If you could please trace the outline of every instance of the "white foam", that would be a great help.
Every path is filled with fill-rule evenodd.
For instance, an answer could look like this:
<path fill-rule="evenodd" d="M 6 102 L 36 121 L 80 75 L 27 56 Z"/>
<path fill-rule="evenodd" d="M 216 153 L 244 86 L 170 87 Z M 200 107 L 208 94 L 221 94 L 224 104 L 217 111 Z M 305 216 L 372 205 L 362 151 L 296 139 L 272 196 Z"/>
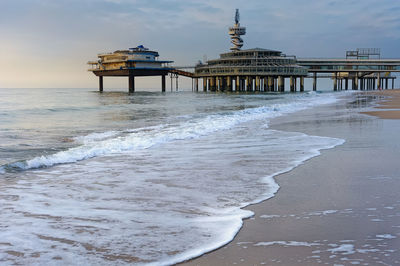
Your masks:
<path fill-rule="evenodd" d="M 364 254 L 373 253 L 379 252 L 381 250 L 377 249 L 357 249 L 357 252 Z"/>
<path fill-rule="evenodd" d="M 279 215 L 261 215 L 260 218 L 266 219 L 277 218 L 281 216 Z"/>
<path fill-rule="evenodd" d="M 324 211 L 318 211 L 309 213 L 308 215 L 314 216 L 318 216 L 322 215 L 325 216 L 329 214 L 333 214 L 339 211 L 337 210 L 326 210 Z"/>
<path fill-rule="evenodd" d="M 314 243 L 305 242 L 293 241 L 273 241 L 269 242 L 259 242 L 253 245 L 256 246 L 269 246 L 274 245 L 291 246 L 303 246 L 308 247 L 317 246 L 320 244 Z"/>
<path fill-rule="evenodd" d="M 377 238 L 390 239 L 394 239 L 397 237 L 390 234 L 382 234 L 380 235 L 376 235 Z"/>
<path fill-rule="evenodd" d="M 348 255 L 353 254 L 355 253 L 354 246 L 355 245 L 349 244 L 343 244 L 338 247 L 326 250 L 329 251 L 332 253 L 340 253 L 344 255 Z"/>

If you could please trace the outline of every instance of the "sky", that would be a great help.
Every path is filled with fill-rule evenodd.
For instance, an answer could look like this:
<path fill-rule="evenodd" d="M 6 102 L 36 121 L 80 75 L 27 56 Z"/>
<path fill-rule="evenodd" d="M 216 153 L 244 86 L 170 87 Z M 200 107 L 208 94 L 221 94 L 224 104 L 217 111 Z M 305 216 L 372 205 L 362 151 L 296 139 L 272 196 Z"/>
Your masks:
<path fill-rule="evenodd" d="M 194 65 L 200 60 L 218 58 L 220 53 L 229 52 L 230 40 L 227 30 L 234 22 L 235 9 L 240 8 L 241 25 L 247 27 L 247 33 L 243 37 L 245 49 L 257 47 L 278 50 L 286 54 L 301 57 L 345 57 L 345 50 L 353 50 L 357 48 L 381 48 L 382 58 L 400 58 L 400 0 L 211 0 L 0 0 L 0 88 L 97 88 L 98 80 L 88 69 L 87 61 L 97 59 L 97 54 L 136 46 L 141 44 L 160 53 L 160 59 L 175 61 L 175 65 Z M 160 78 L 146 78 L 138 78 L 136 87 L 151 88 L 160 87 Z M 127 88 L 127 78 L 104 78 L 105 87 L 116 88 Z M 187 79 L 183 84 L 191 84 Z"/>

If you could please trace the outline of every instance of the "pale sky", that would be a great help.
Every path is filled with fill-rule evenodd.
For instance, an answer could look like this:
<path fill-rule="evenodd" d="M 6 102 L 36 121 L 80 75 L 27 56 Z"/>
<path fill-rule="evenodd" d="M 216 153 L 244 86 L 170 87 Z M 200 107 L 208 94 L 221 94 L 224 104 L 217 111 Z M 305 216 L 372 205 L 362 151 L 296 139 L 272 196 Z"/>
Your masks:
<path fill-rule="evenodd" d="M 93 74 L 87 71 L 87 61 L 96 59 L 98 53 L 133 47 L 141 44 L 160 53 L 160 59 L 175 61 L 175 65 L 193 65 L 205 56 L 209 59 L 217 58 L 220 53 L 229 51 L 230 42 L 227 28 L 233 24 L 235 9 L 239 7 L 241 16 L 241 25 L 247 27 L 247 33 L 244 37 L 244 49 L 257 47 L 278 50 L 286 54 L 301 57 L 344 57 L 345 51 L 360 48 L 381 48 L 382 56 L 386 58 L 400 58 L 400 0 L 394 0 L 207 0 L 0 0 L 0 88 L 40 88 L 97 88 L 98 80 Z M 105 87 L 126 88 L 128 81 L 124 78 L 105 78 Z M 143 78 L 138 80 L 137 86 L 153 88 L 160 88 L 160 78 Z"/>

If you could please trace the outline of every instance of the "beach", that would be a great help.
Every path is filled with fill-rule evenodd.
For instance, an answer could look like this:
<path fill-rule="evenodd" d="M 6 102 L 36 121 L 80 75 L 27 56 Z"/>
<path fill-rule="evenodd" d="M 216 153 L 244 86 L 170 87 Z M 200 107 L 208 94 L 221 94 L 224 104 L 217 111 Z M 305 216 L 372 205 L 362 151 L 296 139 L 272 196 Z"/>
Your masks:
<path fill-rule="evenodd" d="M 399 119 L 384 119 L 360 113 L 378 110 L 378 102 L 390 100 L 383 92 L 321 92 L 261 94 L 190 93 L 137 93 L 105 92 L 101 94 L 89 90 L 35 89 L 0 90 L 0 141 L 3 145 L 0 150 L 0 205 L 0 263 L 31 265 L 128 265 L 135 264 L 170 265 L 198 257 L 188 263 L 197 265 L 308 264 L 395 264 L 398 260 L 399 208 L 398 143 Z"/>
<path fill-rule="evenodd" d="M 400 155 L 400 142 L 397 135 L 400 131 L 399 108 L 399 90 L 358 93 L 358 99 L 350 102 L 345 100 L 329 106 L 324 106 L 272 120 L 270 127 L 277 130 L 301 132 L 311 135 L 324 136 L 345 139 L 346 143 L 329 150 L 323 150 L 320 156 L 312 158 L 290 172 L 277 176 L 276 180 L 280 187 L 275 197 L 245 208 L 254 212 L 254 216 L 244 221 L 244 226 L 232 242 L 222 248 L 186 263 L 184 265 L 368 265 L 395 265 L 400 263 L 400 196 L 398 192 L 400 185 L 400 166 L 398 162 Z M 372 109 L 369 107 L 371 103 L 376 107 Z"/>
<path fill-rule="evenodd" d="M 338 98 L 347 94 L 329 92 L 292 94 L 203 93 L 181 92 L 174 93 L 142 92 L 131 94 L 115 91 L 98 93 L 88 89 L 31 89 L 0 90 L 0 216 L 0 262 L 4 264 L 45 265 L 61 264 L 66 265 L 122 265 L 141 264 L 170 265 L 196 257 L 229 243 L 241 228 L 244 219 L 254 215 L 245 206 L 273 197 L 279 188 L 274 178 L 277 174 L 289 171 L 325 150 L 343 144 L 344 139 L 271 129 L 270 124 L 272 118 L 288 116 L 321 106 L 338 102 Z"/>

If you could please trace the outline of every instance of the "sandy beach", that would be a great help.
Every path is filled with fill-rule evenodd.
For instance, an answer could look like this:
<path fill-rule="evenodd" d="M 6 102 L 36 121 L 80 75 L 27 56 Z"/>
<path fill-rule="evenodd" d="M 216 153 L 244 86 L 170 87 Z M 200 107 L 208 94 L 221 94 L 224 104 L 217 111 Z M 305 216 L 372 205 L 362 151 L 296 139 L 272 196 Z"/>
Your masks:
<path fill-rule="evenodd" d="M 244 226 L 232 242 L 220 249 L 185 263 L 185 265 L 368 265 L 394 265 L 400 263 L 400 195 L 398 191 L 400 184 L 400 166 L 398 162 L 400 155 L 400 142 L 397 135 L 400 130 L 400 90 L 395 90 L 359 93 L 359 99 L 351 102 L 343 101 L 334 105 L 321 107 L 274 120 L 270 128 L 281 130 L 302 132 L 310 135 L 325 136 L 345 139 L 346 143 L 331 150 L 324 150 L 320 156 L 311 159 L 292 171 L 276 177 L 276 181 L 281 187 L 275 197 L 259 204 L 247 207 L 255 213 L 254 217 L 244 221 Z M 379 99 L 379 105 L 372 110 L 367 106 Z"/>

